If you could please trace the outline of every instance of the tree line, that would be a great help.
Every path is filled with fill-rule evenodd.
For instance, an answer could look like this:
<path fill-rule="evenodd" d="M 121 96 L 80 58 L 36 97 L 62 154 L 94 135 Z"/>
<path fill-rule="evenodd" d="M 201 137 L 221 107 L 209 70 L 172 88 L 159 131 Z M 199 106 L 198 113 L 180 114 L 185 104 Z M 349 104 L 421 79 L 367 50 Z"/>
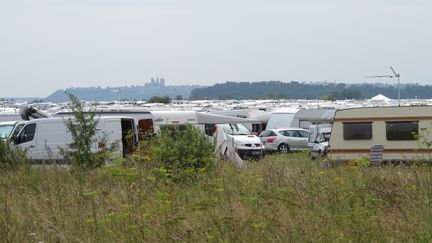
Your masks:
<path fill-rule="evenodd" d="M 397 90 L 396 86 L 388 84 L 373 84 L 367 83 L 357 84 L 335 83 L 321 82 L 323 83 L 301 82 L 293 81 L 289 82 L 273 81 L 249 82 L 231 82 L 231 81 L 207 87 L 196 88 L 191 91 L 190 99 L 320 99 L 352 99 L 371 98 L 379 94 L 386 96 L 393 99 L 397 98 Z M 401 85 L 401 98 L 432 98 L 432 85 L 409 84 Z"/>

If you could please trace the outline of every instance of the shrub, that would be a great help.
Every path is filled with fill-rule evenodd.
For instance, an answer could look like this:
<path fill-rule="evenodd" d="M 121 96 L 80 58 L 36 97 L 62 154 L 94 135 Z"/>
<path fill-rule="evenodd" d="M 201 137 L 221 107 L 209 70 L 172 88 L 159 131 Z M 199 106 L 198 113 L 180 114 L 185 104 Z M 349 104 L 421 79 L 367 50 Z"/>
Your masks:
<path fill-rule="evenodd" d="M 136 158 L 140 158 L 146 163 L 153 163 L 152 167 L 157 169 L 158 173 L 175 180 L 181 180 L 194 178 L 197 176 L 197 172 L 206 170 L 214 165 L 214 156 L 213 151 L 214 147 L 201 132 L 200 130 L 188 124 L 184 129 L 181 130 L 177 127 L 168 127 L 160 130 L 158 134 L 149 142 L 144 142 L 140 144 L 140 147 L 134 157 Z"/>
<path fill-rule="evenodd" d="M 13 168 L 17 167 L 22 164 L 26 163 L 27 160 L 25 151 L 20 149 L 19 148 L 14 146 L 9 142 L 5 140 L 0 140 L 0 169 L 3 168 Z"/>
<path fill-rule="evenodd" d="M 94 169 L 103 165 L 105 156 L 101 156 L 101 154 L 95 153 L 91 150 L 96 132 L 97 120 L 95 120 L 95 116 L 93 112 L 85 113 L 82 105 L 76 96 L 70 93 L 68 93 L 71 103 L 69 106 L 75 116 L 66 120 L 66 126 L 71 135 L 73 141 L 63 153 L 66 160 L 71 162 L 73 165 L 83 169 Z"/>
<path fill-rule="evenodd" d="M 167 104 L 171 103 L 172 100 L 171 99 L 169 96 L 155 96 L 151 97 L 148 101 L 147 99 L 147 103 L 160 103 Z"/>
<path fill-rule="evenodd" d="M 366 167 L 370 166 L 371 162 L 368 158 L 364 156 L 360 156 L 358 159 L 349 161 L 349 165 L 352 166 Z"/>

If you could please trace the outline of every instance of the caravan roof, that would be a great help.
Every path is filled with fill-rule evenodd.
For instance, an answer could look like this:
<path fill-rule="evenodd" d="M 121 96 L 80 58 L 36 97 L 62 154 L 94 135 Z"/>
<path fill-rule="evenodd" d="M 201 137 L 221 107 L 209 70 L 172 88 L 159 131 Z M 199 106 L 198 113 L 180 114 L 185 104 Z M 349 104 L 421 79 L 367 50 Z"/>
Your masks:
<path fill-rule="evenodd" d="M 260 123 L 254 119 L 248 119 L 221 115 L 205 113 L 193 111 L 152 111 L 153 119 L 156 124 L 182 124 L 186 123 L 197 124 L 216 124 L 237 123 Z"/>

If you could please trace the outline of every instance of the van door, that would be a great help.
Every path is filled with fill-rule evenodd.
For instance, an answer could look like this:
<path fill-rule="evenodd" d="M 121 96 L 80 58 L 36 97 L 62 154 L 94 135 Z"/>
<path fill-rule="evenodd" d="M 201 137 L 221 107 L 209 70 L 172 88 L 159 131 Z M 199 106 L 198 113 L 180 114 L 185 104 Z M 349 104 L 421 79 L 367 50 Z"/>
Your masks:
<path fill-rule="evenodd" d="M 145 136 L 150 134 L 150 135 L 154 133 L 153 120 L 154 119 L 142 119 L 138 121 L 139 139 L 142 140 L 143 140 Z"/>
<path fill-rule="evenodd" d="M 134 125 L 134 121 L 135 120 L 131 119 L 122 118 L 121 121 L 122 136 L 123 152 L 123 157 L 125 157 L 133 152 L 135 145 L 135 140 Z"/>
<path fill-rule="evenodd" d="M 33 123 L 32 124 L 28 124 L 22 129 L 17 138 L 17 146 L 22 149 L 27 151 L 27 157 L 30 159 L 35 159 L 33 160 L 41 159 L 37 149 L 36 146 L 36 141 L 35 137 L 36 133 L 36 125 L 37 124 Z"/>

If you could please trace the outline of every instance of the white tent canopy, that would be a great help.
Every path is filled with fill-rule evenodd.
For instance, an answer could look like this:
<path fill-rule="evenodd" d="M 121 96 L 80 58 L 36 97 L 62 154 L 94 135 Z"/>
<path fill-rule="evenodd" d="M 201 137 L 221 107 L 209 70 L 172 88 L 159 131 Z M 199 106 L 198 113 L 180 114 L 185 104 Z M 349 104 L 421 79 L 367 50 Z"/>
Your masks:
<path fill-rule="evenodd" d="M 379 94 L 371 98 L 372 101 L 391 101 L 391 99 L 381 94 Z"/>

